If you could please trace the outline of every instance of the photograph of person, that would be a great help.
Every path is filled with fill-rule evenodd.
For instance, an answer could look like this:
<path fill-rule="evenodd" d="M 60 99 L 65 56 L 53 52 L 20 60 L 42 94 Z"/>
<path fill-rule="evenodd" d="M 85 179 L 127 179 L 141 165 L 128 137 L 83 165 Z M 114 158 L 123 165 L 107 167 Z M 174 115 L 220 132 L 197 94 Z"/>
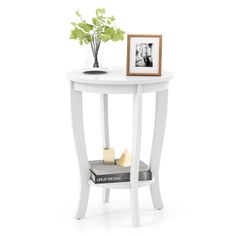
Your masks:
<path fill-rule="evenodd" d="M 153 44 L 151 43 L 139 43 L 141 44 L 136 44 L 136 48 L 135 65 L 137 67 L 151 67 L 153 66 L 152 53 L 152 48 Z"/>

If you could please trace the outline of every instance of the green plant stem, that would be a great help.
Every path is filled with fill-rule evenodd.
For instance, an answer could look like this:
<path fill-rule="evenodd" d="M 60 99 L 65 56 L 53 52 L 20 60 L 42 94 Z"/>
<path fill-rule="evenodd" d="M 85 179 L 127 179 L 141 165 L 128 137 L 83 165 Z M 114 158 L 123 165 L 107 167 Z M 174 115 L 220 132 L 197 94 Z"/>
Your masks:
<path fill-rule="evenodd" d="M 100 67 L 99 66 L 98 59 L 98 52 L 100 47 L 101 41 L 102 40 L 95 38 L 97 37 L 93 37 L 93 38 L 90 44 L 91 44 L 91 46 L 93 54 L 94 59 L 94 63 L 93 67 L 96 68 Z"/>

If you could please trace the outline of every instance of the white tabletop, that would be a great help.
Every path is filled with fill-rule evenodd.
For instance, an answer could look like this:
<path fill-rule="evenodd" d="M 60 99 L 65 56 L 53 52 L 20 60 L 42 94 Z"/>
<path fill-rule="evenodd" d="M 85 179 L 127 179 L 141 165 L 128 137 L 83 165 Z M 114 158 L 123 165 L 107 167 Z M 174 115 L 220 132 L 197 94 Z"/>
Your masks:
<path fill-rule="evenodd" d="M 119 68 L 115 68 L 113 69 L 109 69 L 108 73 L 102 74 L 86 74 L 78 70 L 68 72 L 66 75 L 69 80 L 72 81 L 85 84 L 110 85 L 129 85 L 146 84 L 150 84 L 161 83 L 169 81 L 173 76 L 174 75 L 170 72 L 164 72 L 163 71 L 162 76 L 126 76 L 126 73 L 124 69 Z"/>

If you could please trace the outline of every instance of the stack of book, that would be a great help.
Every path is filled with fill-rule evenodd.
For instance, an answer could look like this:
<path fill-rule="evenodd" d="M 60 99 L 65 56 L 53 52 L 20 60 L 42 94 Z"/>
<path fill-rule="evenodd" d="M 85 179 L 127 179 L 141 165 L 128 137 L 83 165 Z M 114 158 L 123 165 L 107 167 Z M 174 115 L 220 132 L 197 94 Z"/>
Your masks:
<path fill-rule="evenodd" d="M 103 160 L 97 160 L 95 161 L 89 161 L 89 166 L 91 174 L 91 179 L 95 184 L 104 183 L 127 182 L 131 181 L 130 180 L 130 167 L 121 167 L 115 164 L 113 165 L 107 165 L 103 164 Z M 139 169 L 139 181 L 153 180 L 152 179 L 152 174 L 150 170 L 149 169 L 148 165 L 141 161 L 140 160 Z"/>

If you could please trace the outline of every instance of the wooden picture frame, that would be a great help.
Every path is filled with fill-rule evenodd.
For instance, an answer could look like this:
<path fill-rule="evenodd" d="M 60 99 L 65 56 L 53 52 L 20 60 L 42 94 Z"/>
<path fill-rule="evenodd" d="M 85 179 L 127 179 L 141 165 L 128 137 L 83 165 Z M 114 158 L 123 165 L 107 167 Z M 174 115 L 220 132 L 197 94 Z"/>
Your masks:
<path fill-rule="evenodd" d="M 131 76 L 161 76 L 162 56 L 162 35 L 148 34 L 127 34 L 127 58 L 126 75 Z"/>

